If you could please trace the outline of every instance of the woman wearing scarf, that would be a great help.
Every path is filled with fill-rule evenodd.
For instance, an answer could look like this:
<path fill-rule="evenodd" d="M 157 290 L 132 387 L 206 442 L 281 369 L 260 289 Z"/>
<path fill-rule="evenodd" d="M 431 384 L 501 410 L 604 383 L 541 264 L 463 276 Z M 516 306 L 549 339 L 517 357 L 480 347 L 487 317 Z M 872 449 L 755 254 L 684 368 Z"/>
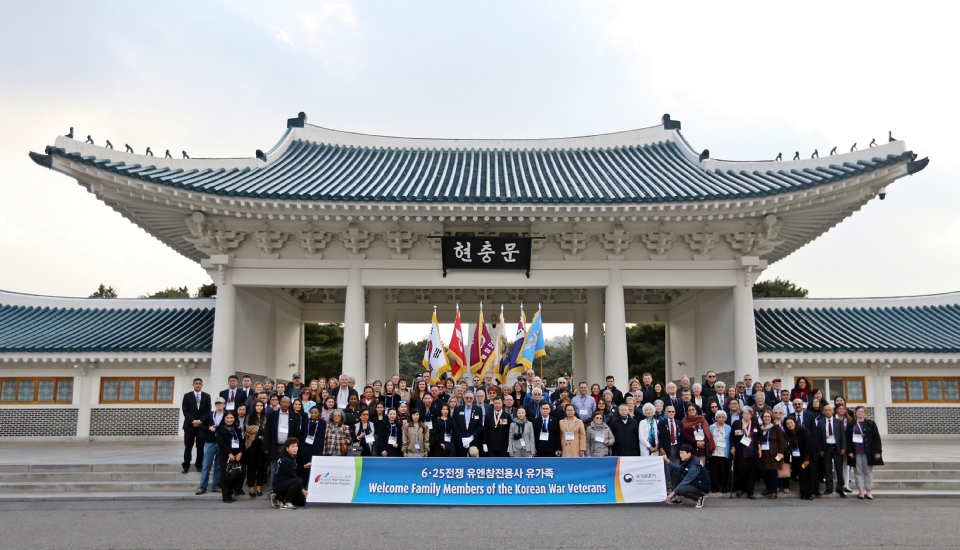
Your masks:
<path fill-rule="evenodd" d="M 402 424 L 398 417 L 397 410 L 391 408 L 387 413 L 387 420 L 381 432 L 378 443 L 378 447 L 383 457 L 402 457 Z"/>
<path fill-rule="evenodd" d="M 783 463 L 783 459 L 786 452 L 786 439 L 779 425 L 773 421 L 772 411 L 764 410 L 761 415 L 760 455 L 759 459 L 760 471 L 766 487 L 762 494 L 771 499 L 777 498 L 779 483 L 777 473 Z"/>
<path fill-rule="evenodd" d="M 361 456 L 378 456 L 376 445 L 376 428 L 374 422 L 370 420 L 371 410 L 367 409 L 361 411 L 360 415 L 360 419 L 355 428 L 356 441 L 360 442 L 361 450 Z"/>
<path fill-rule="evenodd" d="M 686 408 L 686 415 L 681 422 L 681 432 L 682 440 L 693 447 L 693 453 L 696 458 L 700 460 L 701 465 L 705 465 L 707 456 L 714 451 L 714 442 L 707 422 L 704 416 L 697 413 L 698 408 L 692 401 Z"/>
<path fill-rule="evenodd" d="M 642 406 L 643 419 L 638 419 L 639 427 L 639 437 L 641 456 L 646 456 L 657 455 L 660 447 L 659 442 L 659 433 L 657 422 L 655 418 L 656 409 L 653 404 L 648 403 Z"/>
<path fill-rule="evenodd" d="M 866 418 L 866 408 L 858 405 L 855 410 L 855 421 L 847 426 L 848 458 L 855 466 L 855 477 L 858 488 L 858 498 L 872 500 L 872 470 L 875 465 L 883 465 L 882 454 L 882 445 L 878 429 L 875 422 Z"/>
<path fill-rule="evenodd" d="M 265 406 L 262 402 L 258 401 L 253 404 L 253 409 L 247 417 L 245 434 L 247 450 L 244 457 L 247 464 L 247 481 L 250 497 L 262 496 L 262 488 L 267 476 L 267 458 L 262 445 L 266 422 Z"/>
<path fill-rule="evenodd" d="M 809 461 L 819 454 L 816 443 L 805 427 L 798 426 L 794 418 L 787 418 L 784 423 L 786 431 L 786 439 L 790 446 L 792 459 L 791 463 L 793 472 L 799 476 L 800 498 L 806 500 L 813 500 L 813 494 L 818 487 L 816 466 Z"/>
<path fill-rule="evenodd" d="M 708 458 L 708 465 L 712 486 L 712 493 L 725 493 L 729 484 L 730 470 L 730 450 L 732 446 L 731 433 L 731 427 L 726 424 L 727 413 L 721 410 L 715 414 L 715 423 L 710 426 L 710 430 L 714 443 L 714 450 Z"/>
<path fill-rule="evenodd" d="M 809 403 L 810 392 L 811 388 L 810 384 L 807 378 L 803 377 L 799 377 L 796 382 L 795 387 L 791 390 L 790 397 L 791 402 L 798 398 L 800 398 L 805 404 Z"/>

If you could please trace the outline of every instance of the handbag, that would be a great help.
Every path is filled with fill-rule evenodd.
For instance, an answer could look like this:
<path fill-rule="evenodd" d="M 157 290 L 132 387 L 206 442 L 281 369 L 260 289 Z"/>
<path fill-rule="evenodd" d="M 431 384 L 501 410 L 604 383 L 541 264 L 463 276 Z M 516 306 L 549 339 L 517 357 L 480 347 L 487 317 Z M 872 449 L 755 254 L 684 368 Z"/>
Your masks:
<path fill-rule="evenodd" d="M 228 482 L 234 482 L 242 480 L 244 477 L 244 468 L 242 464 L 238 462 L 231 462 L 227 464 L 224 474 L 225 477 Z"/>
<path fill-rule="evenodd" d="M 784 461 L 780 466 L 777 471 L 777 475 L 778 479 L 787 479 L 791 477 L 791 464 Z"/>
<path fill-rule="evenodd" d="M 349 457 L 356 457 L 362 455 L 362 451 L 361 446 L 359 442 L 353 442 L 346 451 L 345 455 Z"/>

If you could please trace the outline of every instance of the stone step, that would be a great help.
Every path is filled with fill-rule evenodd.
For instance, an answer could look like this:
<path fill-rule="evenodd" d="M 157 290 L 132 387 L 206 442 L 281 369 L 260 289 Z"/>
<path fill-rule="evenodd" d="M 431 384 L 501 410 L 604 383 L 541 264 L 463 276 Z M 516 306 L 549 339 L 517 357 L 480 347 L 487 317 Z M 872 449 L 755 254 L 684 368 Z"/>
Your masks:
<path fill-rule="evenodd" d="M 875 487 L 872 491 L 873 497 L 884 498 L 960 498 L 960 490 L 929 490 L 925 491 L 915 490 L 901 490 L 879 489 Z M 848 496 L 848 498 L 852 496 L 856 500 L 856 492 Z"/>
<path fill-rule="evenodd" d="M 192 481 L 196 483 L 199 479 L 199 473 L 194 472 L 183 474 L 179 472 L 131 471 L 123 471 L 119 472 L 59 472 L 43 473 L 39 472 L 19 473 L 0 473 L 0 483 L 14 483 L 19 482 L 28 483 L 67 483 L 117 481 Z"/>
<path fill-rule="evenodd" d="M 887 470 L 938 470 L 936 469 L 953 470 L 960 469 L 960 462 L 954 461 L 939 461 L 935 462 L 925 461 L 919 461 L 915 462 L 905 461 L 891 462 L 887 461 L 884 466 L 875 467 Z"/>
<path fill-rule="evenodd" d="M 882 480 L 874 479 L 874 487 L 878 489 L 889 490 L 921 490 L 944 491 L 960 491 L 960 479 L 947 479 L 943 480 L 923 479 L 886 479 Z M 851 484 L 852 489 L 855 484 Z"/>
<path fill-rule="evenodd" d="M 873 480 L 896 479 L 960 479 L 960 469 L 952 470 L 890 470 L 885 467 L 876 467 L 873 471 Z"/>
<path fill-rule="evenodd" d="M 0 473 L 50 473 L 73 472 L 139 472 L 144 471 L 167 472 L 180 472 L 182 467 L 178 464 L 167 463 L 165 464 L 61 464 L 7 465 L 0 464 Z"/>
<path fill-rule="evenodd" d="M 111 493 L 122 492 L 179 492 L 185 494 L 190 494 L 195 491 L 198 484 L 198 481 L 156 481 L 152 482 L 134 481 L 102 481 L 98 482 L 53 483 L 33 482 L 14 482 L 0 483 L 0 494 L 15 493 L 86 493 L 107 492 Z"/>
<path fill-rule="evenodd" d="M 58 501 L 138 500 L 196 500 L 200 499 L 218 501 L 222 498 L 222 494 L 209 492 L 203 495 L 195 495 L 192 491 L 188 493 L 168 492 L 145 491 L 143 492 L 60 492 L 24 493 L 6 493 L 0 494 L 0 502 Z M 268 506 L 269 501 L 266 495 L 252 500 L 247 497 L 235 497 L 238 502 L 252 501 L 256 506 L 263 507 L 265 500 Z"/>

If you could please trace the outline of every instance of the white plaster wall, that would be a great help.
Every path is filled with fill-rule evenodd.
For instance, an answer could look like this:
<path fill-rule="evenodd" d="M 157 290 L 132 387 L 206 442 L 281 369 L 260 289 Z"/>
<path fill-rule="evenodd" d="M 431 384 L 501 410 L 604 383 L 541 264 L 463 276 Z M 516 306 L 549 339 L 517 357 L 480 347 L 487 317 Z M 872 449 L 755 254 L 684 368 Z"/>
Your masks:
<path fill-rule="evenodd" d="M 236 313 L 235 368 L 229 369 L 230 372 L 239 371 L 272 376 L 276 376 L 274 371 L 277 360 L 276 347 L 276 330 L 272 304 L 273 298 L 268 292 L 237 288 Z M 216 387 L 226 387 L 226 380 L 216 381 Z"/>
<path fill-rule="evenodd" d="M 691 309 L 671 316 L 668 328 L 669 332 L 670 357 L 672 362 L 671 369 L 673 379 L 678 379 L 684 375 L 695 376 L 695 350 L 696 342 L 694 310 Z M 686 364 L 680 367 L 680 361 Z"/>
<path fill-rule="evenodd" d="M 719 372 L 733 371 L 735 363 L 734 354 L 734 314 L 733 293 L 731 289 L 720 291 L 706 291 L 701 293 L 699 307 L 700 311 L 699 336 L 702 353 L 700 363 L 696 367 L 697 381 L 701 380 L 708 370 Z"/>

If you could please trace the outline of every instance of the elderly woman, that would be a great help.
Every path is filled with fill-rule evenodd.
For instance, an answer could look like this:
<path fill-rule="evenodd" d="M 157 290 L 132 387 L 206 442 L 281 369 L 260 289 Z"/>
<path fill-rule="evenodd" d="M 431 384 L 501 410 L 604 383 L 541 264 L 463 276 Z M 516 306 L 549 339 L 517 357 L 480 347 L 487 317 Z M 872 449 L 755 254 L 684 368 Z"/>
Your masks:
<path fill-rule="evenodd" d="M 647 403 L 642 406 L 643 419 L 638 419 L 639 429 L 639 437 L 641 456 L 649 456 L 658 454 L 660 446 L 658 425 L 655 418 L 656 408 L 652 403 Z"/>
<path fill-rule="evenodd" d="M 600 457 L 609 456 L 611 452 L 610 450 L 615 440 L 613 434 L 610 429 L 604 422 L 604 416 L 602 411 L 596 410 L 592 416 L 592 420 L 586 428 L 587 452 L 587 456 L 592 457 Z"/>
<path fill-rule="evenodd" d="M 334 409 L 330 414 L 325 431 L 323 453 L 326 456 L 345 456 L 348 448 L 352 441 L 350 428 L 345 424 L 343 412 L 339 409 Z"/>
<path fill-rule="evenodd" d="M 521 457 L 519 458 L 531 457 L 535 455 L 535 444 L 532 424 L 526 418 L 526 410 L 522 407 L 518 407 L 516 411 L 516 419 L 510 424 L 510 429 L 508 445 L 508 453 L 510 457 Z"/>
<path fill-rule="evenodd" d="M 707 464 L 711 479 L 713 493 L 727 493 L 730 477 L 730 468 L 731 428 L 726 422 L 727 414 L 720 409 L 714 416 L 715 423 L 709 427 L 714 441 L 714 449 L 708 458 Z"/>
<path fill-rule="evenodd" d="M 704 409 L 704 404 L 705 400 L 702 396 L 702 385 L 699 383 L 694 383 L 692 386 L 691 402 L 697 404 L 698 410 L 703 411 Z"/>
<path fill-rule="evenodd" d="M 658 423 L 666 418 L 666 414 L 664 411 L 664 403 L 662 399 L 658 399 L 653 402 L 655 410 L 654 418 Z"/>
<path fill-rule="evenodd" d="M 760 454 L 759 459 L 760 472 L 766 487 L 762 494 L 771 499 L 777 498 L 779 484 L 777 474 L 782 464 L 783 459 L 786 453 L 786 438 L 779 425 L 773 421 L 773 416 L 771 410 L 764 410 L 761 414 Z"/>
<path fill-rule="evenodd" d="M 872 470 L 874 465 L 883 465 L 882 456 L 882 445 L 877 425 L 873 421 L 866 418 L 866 410 L 864 406 L 857 406 L 855 410 L 855 421 L 847 426 L 847 447 L 849 460 L 855 464 L 855 477 L 858 488 L 858 498 L 872 500 Z"/>

